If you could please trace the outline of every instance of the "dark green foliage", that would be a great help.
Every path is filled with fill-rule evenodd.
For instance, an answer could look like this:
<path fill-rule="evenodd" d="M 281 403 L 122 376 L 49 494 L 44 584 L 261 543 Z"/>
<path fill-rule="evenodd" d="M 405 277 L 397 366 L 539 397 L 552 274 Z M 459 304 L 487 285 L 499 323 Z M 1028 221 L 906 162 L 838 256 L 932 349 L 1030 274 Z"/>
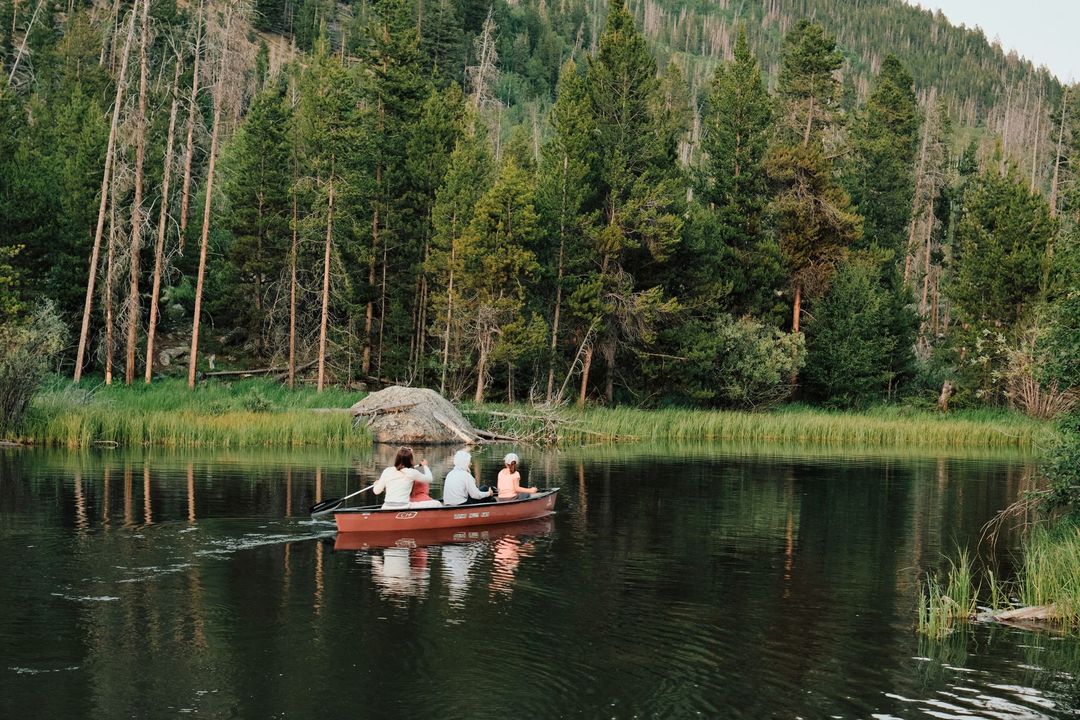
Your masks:
<path fill-rule="evenodd" d="M 888 55 L 884 60 L 874 88 L 863 111 L 859 115 L 852 132 L 853 160 L 847 175 L 852 200 L 864 218 L 863 246 L 884 249 L 897 259 L 904 253 L 914 191 L 914 177 L 919 125 L 918 110 L 911 76 L 893 55 Z"/>
<path fill-rule="evenodd" d="M 1041 378 L 1044 382 L 1055 383 L 1064 388 L 1080 388 L 1080 290 L 1074 289 L 1051 306 L 1048 326 L 1041 340 L 1039 366 Z"/>
<path fill-rule="evenodd" d="M 733 62 L 718 67 L 713 79 L 704 115 L 701 146 L 705 156 L 698 174 L 697 184 L 702 210 L 693 216 L 687 251 L 689 258 L 683 265 L 691 275 L 689 285 L 700 292 L 700 300 L 694 304 L 707 315 L 717 312 L 720 303 L 736 314 L 772 317 L 777 301 L 776 291 L 785 281 L 777 244 L 767 232 L 765 213 L 768 197 L 768 183 L 763 162 L 772 128 L 772 103 L 766 91 L 758 63 L 751 54 L 744 29 L 737 36 Z"/>
<path fill-rule="evenodd" d="M 807 358 L 803 335 L 783 332 L 748 317 L 736 318 L 723 313 L 711 323 L 696 329 L 686 325 L 687 345 L 683 352 L 689 363 L 683 374 L 687 394 L 694 400 L 724 407 L 760 410 L 778 404 L 791 395 L 790 378 L 801 370 Z"/>
<path fill-rule="evenodd" d="M 40 385 L 52 362 L 64 345 L 66 333 L 63 323 L 50 302 L 38 306 L 30 316 L 21 320 L 6 318 L 0 320 L 0 433 L 5 433 L 16 427 L 25 413 L 30 400 Z"/>
<path fill-rule="evenodd" d="M 21 306 L 18 295 L 19 273 L 11 266 L 10 262 L 22 248 L 22 246 L 0 246 L 0 325 L 13 321 Z"/>
<path fill-rule="evenodd" d="M 882 291 L 874 264 L 865 262 L 848 262 L 841 266 L 828 293 L 816 303 L 812 321 L 807 326 L 807 359 L 804 376 L 807 393 L 828 405 L 843 407 L 863 405 L 886 398 L 897 372 L 894 357 L 904 342 L 910 343 L 913 332 L 899 333 L 896 307 L 888 293 Z"/>
<path fill-rule="evenodd" d="M 995 171 L 987 171 L 978 176 L 964 195 L 964 211 L 957 227 L 954 263 L 954 278 L 949 291 L 965 321 L 979 325 L 1010 328 L 1038 302 L 1044 281 L 1047 243 L 1056 231 L 1056 224 L 1043 197 L 1031 193 L 1023 181 L 1011 175 L 1002 176 Z"/>
<path fill-rule="evenodd" d="M 1053 511 L 1062 511 L 1070 515 L 1074 522 L 1080 522 L 1080 412 L 1076 411 L 1058 420 L 1058 438 L 1051 448 L 1042 468 L 1049 482 L 1049 491 L 1044 500 L 1044 508 Z"/>
<path fill-rule="evenodd" d="M 228 210 L 227 223 L 234 238 L 226 253 L 235 276 L 229 284 L 218 315 L 221 320 L 230 319 L 245 330 L 249 341 L 257 355 L 265 355 L 269 345 L 264 326 L 276 293 L 277 282 L 284 269 L 290 246 L 290 226 L 292 170 L 290 160 L 290 119 L 281 88 L 271 88 L 257 96 L 250 107 L 245 124 L 239 130 L 223 161 L 224 184 Z"/>
<path fill-rule="evenodd" d="M 838 94 L 839 84 L 836 72 L 840 69 L 843 59 L 833 38 L 828 36 L 821 25 L 804 19 L 797 22 L 795 26 L 785 37 L 781 69 L 778 80 L 778 98 L 782 106 L 782 117 L 779 127 L 783 142 L 805 145 L 811 141 L 820 142 L 823 131 L 832 124 L 834 114 L 838 109 Z"/>

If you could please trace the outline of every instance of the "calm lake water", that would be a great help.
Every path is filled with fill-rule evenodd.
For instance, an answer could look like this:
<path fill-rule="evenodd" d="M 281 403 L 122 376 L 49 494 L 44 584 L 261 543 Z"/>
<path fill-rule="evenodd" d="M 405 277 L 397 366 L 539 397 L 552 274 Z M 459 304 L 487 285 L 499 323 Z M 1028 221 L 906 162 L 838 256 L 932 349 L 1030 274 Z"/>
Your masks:
<path fill-rule="evenodd" d="M 248 718 L 683 718 L 1060 718 L 1080 715 L 1080 641 L 984 624 L 936 643 L 913 633 L 920 576 L 945 564 L 942 553 L 979 545 L 984 523 L 1033 482 L 1033 462 L 1021 457 L 894 456 L 850 451 L 692 445 L 607 447 L 556 452 L 521 448 L 523 476 L 536 485 L 562 487 L 554 518 L 505 533 L 491 530 L 455 544 L 361 549 L 305 515 L 310 504 L 369 484 L 387 452 L 335 453 L 1 452 L 0 461 L 0 717 L 156 718 L 183 715 Z M 485 480 L 493 478 L 505 448 L 491 447 L 477 455 Z M 1007 573 L 1015 540 L 1005 528 L 997 544 L 997 572 Z M 426 452 L 441 481 L 453 449 Z"/>

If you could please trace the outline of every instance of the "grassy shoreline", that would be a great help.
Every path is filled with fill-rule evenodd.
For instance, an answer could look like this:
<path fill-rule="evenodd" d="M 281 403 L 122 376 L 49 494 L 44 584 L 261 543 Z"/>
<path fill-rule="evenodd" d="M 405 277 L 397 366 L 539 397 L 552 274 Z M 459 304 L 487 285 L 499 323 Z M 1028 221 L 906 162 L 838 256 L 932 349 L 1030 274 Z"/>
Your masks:
<path fill-rule="evenodd" d="M 191 393 L 181 380 L 164 380 L 151 385 L 76 387 L 57 377 L 37 394 L 21 427 L 3 439 L 43 446 L 77 449 L 103 444 L 130 447 L 198 448 L 305 447 L 353 447 L 370 444 L 371 438 L 362 427 L 354 430 L 347 413 L 313 411 L 322 408 L 346 409 L 362 395 L 332 388 L 320 394 L 307 387 L 292 391 L 267 379 L 205 383 Z M 963 449 L 1014 449 L 1034 453 L 1051 432 L 1049 424 L 1014 413 L 998 411 L 973 411 L 945 415 L 893 406 L 858 412 L 841 412 L 794 405 L 763 413 L 682 409 L 591 408 L 543 412 L 523 406 L 466 405 L 461 409 L 477 426 L 524 438 L 542 434 L 564 445 L 628 441 L 733 441 L 878 448 Z"/>
<path fill-rule="evenodd" d="M 586 443 L 619 440 L 658 441 L 748 441 L 826 446 L 853 445 L 872 447 L 967 448 L 1011 448 L 1035 452 L 1052 431 L 1048 424 L 1017 413 L 1001 411 L 967 411 L 948 415 L 899 407 L 880 407 L 858 412 L 833 411 L 805 406 L 785 406 L 767 413 L 681 409 L 591 408 L 583 411 L 563 410 L 554 422 L 559 425 L 559 443 Z M 552 424 L 552 419 L 520 407 L 492 406 L 462 408 L 464 414 L 479 427 L 496 421 L 494 429 L 526 436 L 542 432 L 542 426 Z"/>
<path fill-rule="evenodd" d="M 355 394 L 331 388 L 320 395 L 311 390 L 290 391 L 279 384 L 263 380 L 202 384 L 192 393 L 181 380 L 164 380 L 151 385 L 78 387 L 57 379 L 36 395 L 21 428 L 4 439 L 41 446 L 77 449 L 101 445 L 128 447 L 205 448 L 247 448 L 352 447 L 370 444 L 371 438 L 363 428 L 353 429 L 349 414 L 313 412 L 317 408 L 347 408 L 356 400 Z"/>

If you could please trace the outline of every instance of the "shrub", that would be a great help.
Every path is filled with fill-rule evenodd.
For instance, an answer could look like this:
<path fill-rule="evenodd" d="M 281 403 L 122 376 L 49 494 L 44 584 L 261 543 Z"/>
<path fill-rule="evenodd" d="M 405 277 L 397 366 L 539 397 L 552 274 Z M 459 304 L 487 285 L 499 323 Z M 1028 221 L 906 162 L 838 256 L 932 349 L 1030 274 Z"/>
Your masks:
<path fill-rule="evenodd" d="M 697 384 L 688 390 L 692 397 L 727 406 L 748 409 L 766 408 L 780 403 L 790 395 L 792 377 L 802 368 L 806 355 L 803 335 L 779 331 L 747 317 L 737 319 L 725 314 L 714 320 L 709 332 L 699 335 L 686 355 L 696 368 Z"/>
<path fill-rule="evenodd" d="M 6 433 L 15 427 L 22 419 L 29 403 L 48 370 L 50 362 L 63 347 L 66 330 L 52 303 L 43 303 L 25 320 L 10 320 L 0 326 L 0 432 Z"/>
<path fill-rule="evenodd" d="M 804 379 L 809 393 L 833 406 L 847 407 L 866 404 L 889 394 L 893 380 L 909 364 L 913 324 L 910 311 L 903 307 L 896 290 L 880 284 L 877 270 L 870 263 L 852 262 L 841 267 L 827 295 L 814 306 L 814 318 L 807 325 L 807 366 Z"/>

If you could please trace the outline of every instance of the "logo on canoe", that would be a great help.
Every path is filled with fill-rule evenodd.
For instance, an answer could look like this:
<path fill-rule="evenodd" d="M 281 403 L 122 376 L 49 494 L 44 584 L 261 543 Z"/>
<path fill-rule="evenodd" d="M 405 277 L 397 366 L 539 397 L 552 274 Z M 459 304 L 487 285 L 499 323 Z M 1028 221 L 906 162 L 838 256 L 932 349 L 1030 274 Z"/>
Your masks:
<path fill-rule="evenodd" d="M 414 511 L 415 512 L 401 512 L 396 514 L 395 517 L 396 519 L 405 520 L 412 519 L 418 514 Z"/>

